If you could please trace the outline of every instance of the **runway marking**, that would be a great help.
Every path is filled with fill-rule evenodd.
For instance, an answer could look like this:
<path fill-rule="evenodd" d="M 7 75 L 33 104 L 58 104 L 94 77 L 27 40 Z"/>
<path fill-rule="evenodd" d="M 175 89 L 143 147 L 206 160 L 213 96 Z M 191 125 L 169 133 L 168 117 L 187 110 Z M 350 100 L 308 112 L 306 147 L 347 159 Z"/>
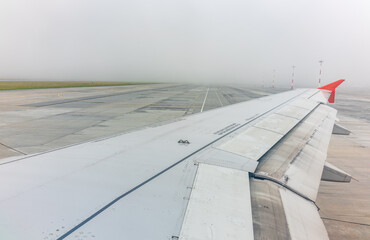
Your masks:
<path fill-rule="evenodd" d="M 186 114 L 187 116 L 190 110 L 194 111 L 194 110 L 197 105 L 197 101 L 201 95 L 199 93 L 193 100 L 191 104 L 189 105 L 187 110 L 184 115 L 185 116 Z"/>
<path fill-rule="evenodd" d="M 216 90 L 215 88 L 214 91 L 216 94 L 217 98 L 219 101 L 221 106 L 223 106 L 223 105 Z"/>
<path fill-rule="evenodd" d="M 203 102 L 200 112 L 204 112 L 203 111 L 207 97 L 208 96 L 209 88 L 208 88 Z"/>

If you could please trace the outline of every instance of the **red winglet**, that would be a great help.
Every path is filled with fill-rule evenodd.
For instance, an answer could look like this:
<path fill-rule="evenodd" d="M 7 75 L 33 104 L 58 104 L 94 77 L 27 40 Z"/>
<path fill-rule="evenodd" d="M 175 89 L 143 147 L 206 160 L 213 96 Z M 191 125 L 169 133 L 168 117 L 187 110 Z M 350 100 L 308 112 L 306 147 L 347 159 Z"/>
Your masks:
<path fill-rule="evenodd" d="M 331 91 L 331 93 L 328 100 L 329 103 L 334 103 L 335 97 L 335 90 L 343 81 L 344 83 L 344 79 L 341 79 L 326 85 L 319 88 L 317 89 L 321 89 Z"/>

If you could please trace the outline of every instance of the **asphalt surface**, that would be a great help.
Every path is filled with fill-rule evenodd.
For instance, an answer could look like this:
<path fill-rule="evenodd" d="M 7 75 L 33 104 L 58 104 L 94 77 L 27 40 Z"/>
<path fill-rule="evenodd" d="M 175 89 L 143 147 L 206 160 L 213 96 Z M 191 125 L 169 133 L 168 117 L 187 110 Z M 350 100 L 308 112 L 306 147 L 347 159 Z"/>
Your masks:
<path fill-rule="evenodd" d="M 151 124 L 227 105 L 267 95 L 279 91 L 268 89 L 263 91 L 237 87 L 166 84 L 153 84 L 153 85 L 77 88 L 4 91 L 0 92 L 0 158 L 24 154 L 30 154 L 45 151 L 126 131 Z"/>

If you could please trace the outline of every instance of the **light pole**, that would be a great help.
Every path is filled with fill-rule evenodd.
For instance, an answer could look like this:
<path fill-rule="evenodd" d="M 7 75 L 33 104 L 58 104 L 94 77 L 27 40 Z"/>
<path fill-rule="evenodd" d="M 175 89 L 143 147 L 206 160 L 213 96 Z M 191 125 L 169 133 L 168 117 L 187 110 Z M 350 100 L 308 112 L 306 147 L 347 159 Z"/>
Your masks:
<path fill-rule="evenodd" d="M 293 65 L 292 68 L 292 75 L 291 88 L 293 91 L 294 87 L 294 70 L 296 66 Z"/>
<path fill-rule="evenodd" d="M 319 77 L 318 86 L 319 87 L 321 87 L 321 83 L 322 73 L 322 65 L 323 61 L 321 60 L 319 61 L 320 65 Z"/>

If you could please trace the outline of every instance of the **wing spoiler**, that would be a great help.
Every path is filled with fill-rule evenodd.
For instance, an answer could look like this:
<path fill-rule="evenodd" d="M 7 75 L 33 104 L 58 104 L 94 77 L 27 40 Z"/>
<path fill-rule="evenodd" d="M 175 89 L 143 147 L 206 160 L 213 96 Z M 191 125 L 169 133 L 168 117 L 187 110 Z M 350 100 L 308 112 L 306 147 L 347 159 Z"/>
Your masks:
<path fill-rule="evenodd" d="M 326 85 L 319 88 L 318 89 L 326 90 L 331 92 L 329 97 L 328 100 L 329 103 L 334 103 L 335 97 L 335 90 L 343 81 L 344 83 L 344 79 L 341 79 Z"/>

